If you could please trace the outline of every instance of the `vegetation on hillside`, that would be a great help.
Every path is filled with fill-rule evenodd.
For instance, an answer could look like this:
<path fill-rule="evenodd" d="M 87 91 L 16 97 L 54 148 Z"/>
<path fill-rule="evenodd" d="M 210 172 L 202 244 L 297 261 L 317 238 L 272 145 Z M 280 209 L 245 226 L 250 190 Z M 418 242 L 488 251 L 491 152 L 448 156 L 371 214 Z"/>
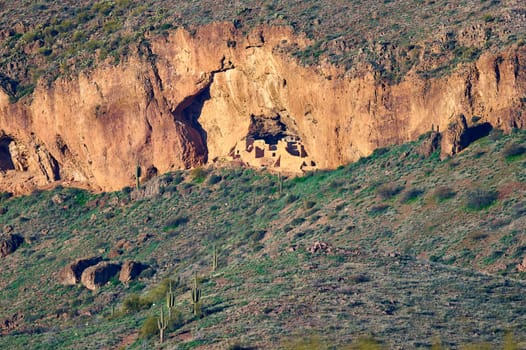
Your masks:
<path fill-rule="evenodd" d="M 210 348 L 304 348 L 318 343 L 320 349 L 368 346 L 375 348 L 447 348 L 476 343 L 479 349 L 526 341 L 525 274 L 516 268 L 526 254 L 526 133 L 518 131 L 504 137 L 496 132 L 475 142 L 458 156 L 440 162 L 437 151 L 426 159 L 418 154 L 419 141 L 376 151 L 372 156 L 333 171 L 320 171 L 301 177 L 281 179 L 269 173 L 240 168 L 204 169 L 166 174 L 140 185 L 140 190 L 128 188 L 112 193 L 92 194 L 78 189 L 58 188 L 18 198 L 1 197 L 0 227 L 23 236 L 26 241 L 13 253 L 0 260 L 0 348 L 20 349 L 91 348 L 150 348 L 159 341 L 158 324 L 161 306 L 167 316 L 167 294 L 171 289 L 175 299 L 160 348 L 192 349 L 204 345 Z M 115 278 L 94 293 L 81 286 L 60 286 L 55 273 L 69 263 L 84 256 L 99 256 L 110 261 L 136 260 L 149 266 L 138 279 L 123 285 Z M 199 288 L 199 312 L 194 312 L 193 287 Z"/>
<path fill-rule="evenodd" d="M 447 0 L 351 1 L 287 1 L 281 0 L 193 1 L 125 0 L 107 1 L 59 1 L 53 0 L 31 1 L 0 1 L 0 85 L 15 99 L 31 93 L 39 78 L 52 82 L 56 77 L 91 68 L 102 62 L 116 64 L 140 47 L 139 51 L 147 53 L 148 41 L 154 36 L 165 35 L 172 29 L 183 27 L 192 32 L 197 26 L 218 21 L 232 22 L 239 30 L 246 32 L 260 24 L 292 26 L 297 33 L 303 33 L 312 40 L 312 45 L 303 50 L 290 52 L 305 64 L 316 64 L 322 59 L 343 67 L 351 74 L 359 74 L 363 63 L 376 70 L 386 82 L 398 82 L 410 68 L 417 66 L 420 74 L 429 77 L 447 73 L 459 63 L 474 60 L 485 50 L 498 50 L 515 42 L 522 46 L 526 41 L 526 30 L 523 17 L 526 9 L 521 1 L 480 0 L 452 1 Z"/>

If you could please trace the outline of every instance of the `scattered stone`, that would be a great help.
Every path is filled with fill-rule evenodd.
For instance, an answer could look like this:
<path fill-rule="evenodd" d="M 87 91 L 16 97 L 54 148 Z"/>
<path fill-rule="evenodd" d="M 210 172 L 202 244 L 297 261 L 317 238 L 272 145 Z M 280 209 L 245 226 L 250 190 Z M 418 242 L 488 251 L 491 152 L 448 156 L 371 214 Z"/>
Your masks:
<path fill-rule="evenodd" d="M 4 257 L 12 253 L 22 244 L 24 240 L 21 236 L 14 234 L 6 234 L 8 235 L 4 235 L 0 236 L 0 257 Z"/>
<path fill-rule="evenodd" d="M 525 256 L 522 262 L 523 263 L 517 264 L 517 268 L 518 272 L 526 272 L 526 256 Z"/>
<path fill-rule="evenodd" d="M 148 267 L 149 266 L 133 261 L 126 261 L 123 265 L 120 271 L 119 278 L 119 279 L 122 283 L 126 283 L 138 277 L 142 271 Z"/>
<path fill-rule="evenodd" d="M 148 233 L 144 233 L 140 235 L 137 238 L 138 243 L 144 243 L 148 240 L 154 236 Z"/>
<path fill-rule="evenodd" d="M 308 251 L 314 254 L 314 253 L 321 252 L 326 253 L 330 253 L 332 252 L 332 248 L 330 247 L 328 243 L 324 242 L 316 241 L 312 246 L 308 248 Z"/>
<path fill-rule="evenodd" d="M 3 228 L 3 232 L 6 233 L 10 233 L 13 229 L 14 228 L 10 225 L 5 225 Z"/>
<path fill-rule="evenodd" d="M 64 285 L 74 285 L 80 281 L 82 274 L 84 270 L 91 266 L 95 265 L 103 259 L 100 257 L 92 257 L 86 258 L 78 259 L 74 262 L 68 265 L 59 272 L 57 277 L 60 283 Z"/>
<path fill-rule="evenodd" d="M 24 318 L 24 315 L 21 313 L 16 313 L 10 317 L 6 318 L 7 319 L 0 320 L 0 330 L 2 330 L 2 333 L 10 331 L 17 328 L 20 325 Z"/>
<path fill-rule="evenodd" d="M 59 194 L 55 194 L 51 199 L 52 202 L 56 205 L 58 205 L 63 204 L 66 198 L 66 196 Z"/>
<path fill-rule="evenodd" d="M 113 247 L 115 248 L 110 249 L 109 254 L 108 252 L 108 257 L 109 259 L 113 259 L 123 254 L 123 251 L 120 249 Z"/>
<path fill-rule="evenodd" d="M 120 265 L 114 263 L 108 262 L 101 262 L 96 265 L 92 266 L 85 269 L 81 276 L 81 283 L 87 288 L 91 290 L 95 290 L 107 283 L 108 281 L 118 273 L 120 269 Z"/>

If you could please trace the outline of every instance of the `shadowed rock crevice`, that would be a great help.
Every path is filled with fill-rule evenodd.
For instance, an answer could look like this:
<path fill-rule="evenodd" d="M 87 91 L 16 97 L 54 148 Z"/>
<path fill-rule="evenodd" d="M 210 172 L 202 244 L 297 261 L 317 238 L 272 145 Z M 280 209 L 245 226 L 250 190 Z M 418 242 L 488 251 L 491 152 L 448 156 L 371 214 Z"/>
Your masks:
<path fill-rule="evenodd" d="M 205 102 L 211 98 L 210 93 L 210 88 L 212 81 L 194 95 L 186 97 L 173 112 L 174 119 L 183 123 L 188 129 L 190 136 L 194 136 L 192 140 L 195 144 L 198 155 L 202 156 L 205 163 L 207 162 L 208 158 L 207 138 L 207 134 L 199 122 L 199 118 L 202 112 Z"/>
<path fill-rule="evenodd" d="M 15 168 L 12 157 L 9 147 L 10 144 L 13 140 L 9 137 L 3 137 L 1 138 L 0 139 L 0 171 L 13 170 L 15 170 Z"/>

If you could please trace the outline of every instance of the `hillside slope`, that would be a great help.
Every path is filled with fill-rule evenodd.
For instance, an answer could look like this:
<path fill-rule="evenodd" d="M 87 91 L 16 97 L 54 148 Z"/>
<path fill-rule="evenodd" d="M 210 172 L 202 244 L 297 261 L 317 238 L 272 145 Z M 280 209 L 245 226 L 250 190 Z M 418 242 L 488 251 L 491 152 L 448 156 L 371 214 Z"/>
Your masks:
<path fill-rule="evenodd" d="M 502 345 L 506 332 L 511 331 L 523 349 L 526 322 L 523 260 L 526 255 L 526 195 L 526 134 L 520 130 L 504 137 L 495 130 L 454 157 L 439 161 L 439 149 L 426 158 L 421 155 L 430 135 L 424 135 L 419 141 L 378 151 L 356 163 L 331 171 L 317 171 L 304 177 L 283 179 L 269 173 L 240 168 L 202 169 L 167 174 L 143 184 L 140 191 L 127 188 L 120 192 L 93 194 L 79 190 L 61 188 L 3 200 L 0 222 L 5 231 L 23 236 L 24 244 L 0 261 L 0 347 L 41 349 L 66 348 L 152 348 L 157 341 L 155 331 L 145 326 L 164 303 L 168 277 L 173 280 L 180 322 L 167 332 L 167 342 L 159 348 L 293 348 L 306 345 L 300 339 L 323 346 L 342 348 L 364 337 L 372 337 L 388 348 L 428 348 L 440 341 L 446 347 L 486 342 L 492 349 Z M 150 266 L 139 279 L 123 285 L 115 278 L 94 293 L 81 286 L 60 286 L 57 272 L 75 259 L 96 255 L 113 262 L 138 261 Z M 198 275 L 203 294 L 201 319 L 191 315 L 190 290 L 194 274 Z M 211 271 L 213 245 L 219 250 L 218 271 Z M 141 329 L 153 338 L 137 338 Z"/>

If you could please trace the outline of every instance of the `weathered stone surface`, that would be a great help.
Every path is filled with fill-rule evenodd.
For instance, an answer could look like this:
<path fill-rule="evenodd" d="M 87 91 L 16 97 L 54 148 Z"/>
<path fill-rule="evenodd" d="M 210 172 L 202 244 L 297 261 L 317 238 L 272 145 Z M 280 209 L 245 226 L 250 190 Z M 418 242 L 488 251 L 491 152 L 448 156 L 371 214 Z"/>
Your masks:
<path fill-rule="evenodd" d="M 421 144 L 416 150 L 418 154 L 422 156 L 427 158 L 428 157 L 432 154 L 440 147 L 441 135 L 437 132 L 433 131 Z"/>
<path fill-rule="evenodd" d="M 446 130 L 443 132 L 441 146 L 441 159 L 447 156 L 456 154 L 466 147 L 468 145 L 468 141 L 467 132 L 468 128 L 465 116 L 462 114 L 456 117 L 448 126 Z"/>
<path fill-rule="evenodd" d="M 121 270 L 119 275 L 119 279 L 122 283 L 126 283 L 138 277 L 143 270 L 147 268 L 147 266 L 141 263 L 133 261 L 127 261 L 122 265 Z"/>
<path fill-rule="evenodd" d="M 278 138 L 287 135 L 299 138 L 306 154 L 317 168 L 332 168 L 370 154 L 377 148 L 416 139 L 434 125 L 442 132 L 448 128 L 452 116 L 465 115 L 470 122 L 477 115 L 482 123 L 508 130 L 526 127 L 523 99 L 526 94 L 526 71 L 521 63 L 526 60 L 526 46 L 510 46 L 501 52 L 486 52 L 473 62 L 460 64 L 450 75 L 428 79 L 416 73 L 423 67 L 415 66 L 399 84 L 386 84 L 370 66 L 357 67 L 351 78 L 343 69 L 326 63 L 307 67 L 285 53 L 291 47 L 303 48 L 312 44 L 305 36 L 295 35 L 289 27 L 261 27 L 248 34 L 228 23 L 216 23 L 198 28 L 192 34 L 180 28 L 165 37 L 151 39 L 152 60 L 133 53 L 118 66 L 102 65 L 90 72 L 56 80 L 52 85 L 38 84 L 28 104 L 27 98 L 12 104 L 7 93 L 0 91 L 0 134 L 9 152 L 3 153 L 7 166 L 0 175 L 0 190 L 18 193 L 25 193 L 59 179 L 65 184 L 82 185 L 110 191 L 135 184 L 134 170 L 138 161 L 146 177 L 155 170 L 160 173 L 222 160 L 250 133 L 251 115 L 269 119 L 279 114 L 279 124 L 263 124 L 257 135 L 270 133 Z M 461 133 L 468 125 L 460 123 L 444 139 L 446 152 L 457 152 L 462 146 Z M 282 161 L 275 170 L 287 171 L 288 165 Z M 235 47 L 227 46 L 227 42 L 236 42 Z"/>
<path fill-rule="evenodd" d="M 103 259 L 100 257 L 92 257 L 86 258 L 79 259 L 63 268 L 58 274 L 57 278 L 58 278 L 59 283 L 66 285 L 73 285 L 79 282 L 82 274 L 85 269 L 98 263 Z"/>
<path fill-rule="evenodd" d="M 516 265 L 518 271 L 521 272 L 526 272 L 526 256 L 525 256 L 522 262 L 523 263 L 517 264 L 517 267 Z"/>
<path fill-rule="evenodd" d="M 120 269 L 120 265 L 115 263 L 107 262 L 101 262 L 96 265 L 91 266 L 84 270 L 81 277 L 81 283 L 87 288 L 91 290 L 95 290 L 99 288 L 105 284 L 113 277 L 118 273 Z"/>
<path fill-rule="evenodd" d="M 0 255 L 2 258 L 12 253 L 22 244 L 24 240 L 21 236 L 14 234 L 5 234 L 0 236 Z"/>

